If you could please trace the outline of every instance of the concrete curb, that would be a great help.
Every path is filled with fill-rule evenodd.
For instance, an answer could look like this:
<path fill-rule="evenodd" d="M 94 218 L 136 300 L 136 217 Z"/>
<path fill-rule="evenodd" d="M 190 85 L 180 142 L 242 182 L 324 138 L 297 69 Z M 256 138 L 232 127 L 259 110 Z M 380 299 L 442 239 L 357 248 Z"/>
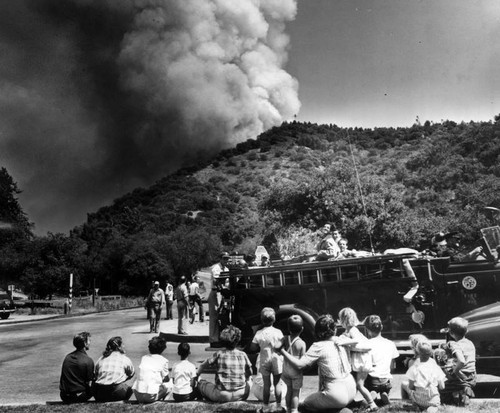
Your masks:
<path fill-rule="evenodd" d="M 166 333 L 160 332 L 159 335 L 169 342 L 182 343 L 186 342 L 189 343 L 209 343 L 209 335 L 182 335 L 171 333 Z"/>
<path fill-rule="evenodd" d="M 14 403 L 0 404 L 0 406 L 5 407 L 41 406 L 48 406 L 52 405 L 71 406 L 65 404 L 61 401 L 48 401 L 44 403 Z M 133 405 L 150 406 L 148 405 L 142 405 L 134 400 L 130 401 L 104 402 L 96 402 L 95 400 L 91 400 L 85 403 L 80 403 L 83 405 L 89 404 L 112 405 L 117 405 L 124 404 Z M 474 398 L 470 400 L 470 406 L 479 406 L 484 403 L 490 403 L 497 404 L 500 408 L 500 399 L 488 398 L 482 399 Z M 221 403 L 218 403 L 223 406 L 231 407 L 230 404 L 244 403 L 252 406 L 256 405 L 260 406 L 262 404 L 257 400 L 246 400 L 248 401 Z M 155 405 L 160 404 L 179 404 L 171 399 L 166 401 L 159 401 L 153 404 Z M 218 404 L 207 401 L 195 401 L 191 402 L 186 402 L 184 403 L 202 404 Z M 391 402 L 401 402 L 404 400 L 397 398 L 391 398 Z"/>

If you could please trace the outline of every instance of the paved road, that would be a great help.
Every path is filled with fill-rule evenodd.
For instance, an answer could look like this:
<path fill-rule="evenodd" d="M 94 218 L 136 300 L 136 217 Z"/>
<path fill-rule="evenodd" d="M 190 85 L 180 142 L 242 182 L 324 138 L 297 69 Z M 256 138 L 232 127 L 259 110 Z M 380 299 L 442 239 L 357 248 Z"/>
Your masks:
<path fill-rule="evenodd" d="M 23 321 L 31 316 L 18 316 L 0 323 L 0 390 L 0 404 L 21 403 L 44 403 L 48 400 L 59 400 L 58 388 L 61 363 L 67 353 L 73 351 L 72 338 L 75 333 L 88 330 L 92 334 L 89 355 L 95 360 L 101 355 L 109 338 L 118 335 L 122 336 L 127 353 L 137 368 L 142 356 L 147 353 L 147 342 L 153 335 L 149 333 L 149 326 L 143 309 L 134 309 L 66 318 L 46 319 L 37 316 L 37 321 L 18 323 L 14 321 Z M 201 361 L 208 356 L 205 350 L 206 344 L 193 344 L 193 362 Z M 177 361 L 177 343 L 169 343 L 165 355 L 172 363 Z M 161 332 L 176 332 L 176 321 L 162 321 Z M 196 323 L 189 326 L 188 333 L 197 334 L 209 327 Z"/>

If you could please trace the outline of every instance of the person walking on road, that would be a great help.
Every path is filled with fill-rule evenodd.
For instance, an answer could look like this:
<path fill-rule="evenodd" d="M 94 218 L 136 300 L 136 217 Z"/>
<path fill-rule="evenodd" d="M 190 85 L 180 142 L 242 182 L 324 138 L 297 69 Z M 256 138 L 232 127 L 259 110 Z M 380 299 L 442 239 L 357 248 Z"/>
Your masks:
<path fill-rule="evenodd" d="M 222 297 L 218 287 L 219 287 L 219 277 L 221 273 L 229 271 L 227 264 L 230 257 L 226 251 L 220 254 L 220 261 L 211 267 L 211 290 L 208 297 L 209 315 L 209 341 L 211 347 L 219 347 L 219 334 L 218 311 L 220 305 L 222 301 Z"/>
<path fill-rule="evenodd" d="M 166 320 L 173 320 L 173 315 L 172 308 L 173 310 L 174 292 L 174 288 L 172 284 L 167 281 L 167 283 L 165 289 L 166 312 Z"/>
<path fill-rule="evenodd" d="M 201 298 L 199 285 L 197 276 L 194 276 L 191 284 L 189 288 L 189 308 L 190 322 L 193 323 L 195 318 L 195 308 L 198 304 L 199 314 L 199 321 L 202 322 L 204 321 L 203 303 Z"/>
<path fill-rule="evenodd" d="M 66 356 L 63 362 L 60 380 L 60 394 L 61 400 L 65 403 L 79 403 L 88 401 L 92 396 L 91 384 L 94 376 L 94 361 L 87 355 L 86 351 L 89 350 L 90 340 L 90 333 L 86 332 L 82 332 L 75 335 L 73 339 L 73 344 L 76 350 Z"/>
<path fill-rule="evenodd" d="M 162 307 L 165 300 L 165 295 L 162 289 L 158 286 L 161 284 L 157 281 L 155 281 L 147 299 L 147 304 L 149 311 L 150 333 L 158 333 L 160 327 L 161 313 Z"/>
<path fill-rule="evenodd" d="M 181 276 L 179 285 L 176 290 L 176 294 L 178 313 L 178 335 L 187 335 L 186 326 L 187 328 L 188 310 L 188 301 L 189 295 L 188 290 L 186 284 L 186 277 Z"/>

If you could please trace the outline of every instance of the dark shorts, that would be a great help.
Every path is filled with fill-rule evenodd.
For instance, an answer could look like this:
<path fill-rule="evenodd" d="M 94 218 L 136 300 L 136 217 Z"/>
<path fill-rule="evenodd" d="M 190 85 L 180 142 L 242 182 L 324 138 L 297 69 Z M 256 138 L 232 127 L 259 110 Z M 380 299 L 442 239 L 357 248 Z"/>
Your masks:
<path fill-rule="evenodd" d="M 76 392 L 69 393 L 61 391 L 60 396 L 61 400 L 65 403 L 80 403 L 87 402 L 92 396 L 92 392 L 89 390 L 90 391 Z"/>
<path fill-rule="evenodd" d="M 126 400 L 130 398 L 133 393 L 133 391 L 129 381 L 128 381 L 118 384 L 105 385 L 94 383 L 93 387 L 94 397 L 96 401 L 102 402 L 106 402 Z"/>
<path fill-rule="evenodd" d="M 196 395 L 195 392 L 192 392 L 188 394 L 178 394 L 174 393 L 172 394 L 174 401 L 179 402 L 192 401 L 196 399 Z"/>
<path fill-rule="evenodd" d="M 444 404 L 448 404 L 461 406 L 465 405 L 464 398 L 471 398 L 475 397 L 473 390 L 476 384 L 477 377 L 475 372 L 462 372 L 463 376 L 462 378 L 452 375 L 447 375 L 448 379 L 446 381 L 444 390 L 440 391 L 441 397 L 441 402 Z"/>
<path fill-rule="evenodd" d="M 370 391 L 374 391 L 379 393 L 386 392 L 384 393 L 389 393 L 392 388 L 391 380 L 389 379 L 384 379 L 373 377 L 369 375 L 365 381 L 365 387 Z"/>

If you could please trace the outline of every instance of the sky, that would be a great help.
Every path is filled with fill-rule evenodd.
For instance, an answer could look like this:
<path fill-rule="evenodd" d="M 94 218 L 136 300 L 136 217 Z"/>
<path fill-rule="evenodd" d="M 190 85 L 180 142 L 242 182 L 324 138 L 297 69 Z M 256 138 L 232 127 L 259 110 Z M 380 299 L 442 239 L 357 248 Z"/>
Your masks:
<path fill-rule="evenodd" d="M 292 120 L 360 127 L 410 126 L 418 120 L 489 121 L 500 112 L 500 45 L 500 1 L 494 0 L 167 0 L 5 0 L 0 3 L 0 164 L 6 167 L 22 191 L 18 198 L 38 234 L 64 232 L 85 222 L 87 215 L 139 186 L 146 187 L 183 166 L 192 165 L 242 141 L 253 139 L 270 127 Z"/>
<path fill-rule="evenodd" d="M 302 106 L 297 120 L 321 123 L 332 123 L 342 126 L 378 127 L 391 126 L 411 126 L 417 120 L 439 122 L 443 120 L 464 121 L 489 121 L 500 112 L 500 49 L 498 41 L 500 37 L 500 1 L 490 0 L 303 0 L 298 2 L 297 18 L 287 26 L 291 41 L 287 71 L 299 80 L 299 96 Z"/>

